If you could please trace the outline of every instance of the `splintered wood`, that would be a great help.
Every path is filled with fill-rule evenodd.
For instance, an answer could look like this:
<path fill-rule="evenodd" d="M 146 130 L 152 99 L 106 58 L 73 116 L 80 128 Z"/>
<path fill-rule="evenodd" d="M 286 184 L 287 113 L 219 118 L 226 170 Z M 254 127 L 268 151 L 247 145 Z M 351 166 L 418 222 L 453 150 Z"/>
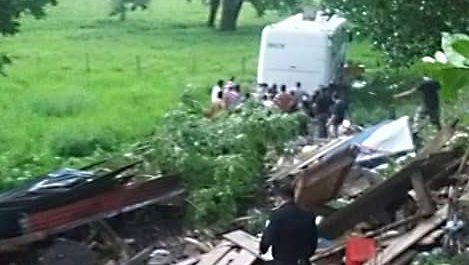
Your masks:
<path fill-rule="evenodd" d="M 184 260 L 175 265 L 252 265 L 258 258 L 264 260 L 269 260 L 269 258 L 258 254 L 259 244 L 259 239 L 250 235 L 243 231 L 238 230 L 224 235 L 225 240 L 224 240 L 208 253 L 195 257 Z"/>

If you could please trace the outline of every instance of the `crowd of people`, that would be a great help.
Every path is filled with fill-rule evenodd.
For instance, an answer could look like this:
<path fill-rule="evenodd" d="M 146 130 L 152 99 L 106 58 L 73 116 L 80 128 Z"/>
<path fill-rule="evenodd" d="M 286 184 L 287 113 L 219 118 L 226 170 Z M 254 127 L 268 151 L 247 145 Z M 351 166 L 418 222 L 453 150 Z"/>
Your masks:
<path fill-rule="evenodd" d="M 303 89 L 301 83 L 297 82 L 295 86 L 288 88 L 285 84 L 280 85 L 279 91 L 277 84 L 270 85 L 262 84 L 259 85 L 258 93 L 262 95 L 261 99 L 264 106 L 277 108 L 285 112 L 304 111 L 309 117 L 317 119 L 317 127 L 318 131 L 317 135 L 319 138 L 338 137 L 338 129 L 345 119 L 348 107 L 343 97 L 343 92 L 340 87 L 334 84 L 322 87 L 311 96 Z"/>
<path fill-rule="evenodd" d="M 238 108 L 243 103 L 250 98 L 250 94 L 248 93 L 243 94 L 241 88 L 240 84 L 236 83 L 234 77 L 231 77 L 228 81 L 220 80 L 212 87 L 211 92 L 211 106 L 206 112 L 206 116 L 212 116 L 223 109 L 227 109 L 232 110 Z"/>
<path fill-rule="evenodd" d="M 348 107 L 345 101 L 341 95 L 343 95 L 338 86 L 331 84 L 318 90 L 311 96 L 304 90 L 301 83 L 297 82 L 294 87 L 288 87 L 284 84 L 278 85 L 259 84 L 256 92 L 260 103 L 269 108 L 275 108 L 287 113 L 298 111 L 304 111 L 309 117 L 314 118 L 317 122 L 317 136 L 320 138 L 337 137 L 339 127 L 345 118 Z M 211 107 L 206 111 L 206 115 L 210 117 L 224 109 L 232 110 L 237 108 L 251 98 L 251 94 L 247 93 L 243 94 L 240 85 L 236 82 L 234 76 L 226 81 L 220 80 L 211 88 Z"/>

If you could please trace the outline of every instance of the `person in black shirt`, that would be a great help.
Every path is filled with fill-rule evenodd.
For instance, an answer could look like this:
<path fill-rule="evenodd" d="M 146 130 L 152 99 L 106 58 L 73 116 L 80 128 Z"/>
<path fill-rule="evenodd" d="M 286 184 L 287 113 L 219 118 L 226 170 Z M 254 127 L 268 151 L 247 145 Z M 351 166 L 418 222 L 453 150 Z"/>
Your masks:
<path fill-rule="evenodd" d="M 348 107 L 346 103 L 343 99 L 342 100 L 336 92 L 333 96 L 334 104 L 332 107 L 332 115 L 328 123 L 328 125 L 332 125 L 333 129 L 333 137 L 338 137 L 338 129 L 339 127 L 342 123 L 345 118 L 345 115 Z"/>
<path fill-rule="evenodd" d="M 440 112 L 439 94 L 440 86 L 439 82 L 429 77 L 424 77 L 416 88 L 410 90 L 399 94 L 394 96 L 394 98 L 400 98 L 408 96 L 415 93 L 415 92 L 419 92 L 420 96 L 420 101 L 416 113 L 414 117 L 413 126 L 413 132 L 415 136 L 420 130 L 422 126 L 422 121 L 425 117 L 429 117 L 430 121 L 438 130 L 441 129 Z"/>
<path fill-rule="evenodd" d="M 294 203 L 293 196 L 293 189 L 290 187 L 285 187 L 280 190 L 280 195 L 285 201 L 280 207 L 273 212 L 269 219 L 269 222 L 263 233 L 260 244 L 260 253 L 265 254 L 271 246 L 274 259 L 274 265 L 304 265 L 309 264 L 308 260 L 314 253 L 317 247 L 318 234 L 317 233 L 317 227 L 315 223 L 315 215 L 311 212 L 305 211 L 301 209 Z"/>
<path fill-rule="evenodd" d="M 327 124 L 330 112 L 330 109 L 333 103 L 331 96 L 329 92 L 328 87 L 322 87 L 318 95 L 315 100 L 315 108 L 316 116 L 318 120 L 318 137 L 321 138 L 326 138 L 328 137 L 327 128 Z"/>

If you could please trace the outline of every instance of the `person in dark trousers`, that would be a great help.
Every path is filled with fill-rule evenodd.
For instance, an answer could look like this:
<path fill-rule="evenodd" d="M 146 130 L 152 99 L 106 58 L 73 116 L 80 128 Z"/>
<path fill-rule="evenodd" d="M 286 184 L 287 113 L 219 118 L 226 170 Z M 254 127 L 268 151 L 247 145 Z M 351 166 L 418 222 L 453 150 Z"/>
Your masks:
<path fill-rule="evenodd" d="M 329 92 L 328 87 L 322 87 L 317 97 L 315 102 L 316 108 L 315 113 L 316 111 L 316 116 L 318 120 L 318 137 L 321 138 L 328 138 L 327 125 L 331 107 L 333 103 L 331 96 Z"/>
<path fill-rule="evenodd" d="M 271 214 L 268 224 L 263 232 L 260 244 L 260 254 L 266 254 L 270 246 L 272 249 L 272 254 L 274 258 L 273 265 L 304 265 L 309 264 L 309 259 L 314 253 L 317 247 L 318 235 L 315 220 L 315 215 L 311 212 L 305 211 L 298 207 L 294 202 L 293 188 L 289 187 L 284 187 L 279 189 L 279 195 L 284 201 L 282 205 Z"/>
<path fill-rule="evenodd" d="M 333 133 L 333 137 L 338 137 L 338 129 L 344 120 L 348 108 L 346 102 L 342 99 L 339 97 L 338 93 L 334 93 L 333 96 L 333 101 L 334 103 L 332 107 L 331 114 L 332 114 L 330 119 L 328 123 L 328 125 L 332 126 Z"/>
<path fill-rule="evenodd" d="M 394 95 L 394 99 L 398 99 L 409 96 L 419 91 L 420 97 L 420 101 L 415 114 L 413 122 L 412 130 L 415 138 L 418 138 L 418 132 L 422 129 L 423 125 L 422 121 L 428 116 L 431 123 L 439 130 L 441 129 L 440 112 L 439 92 L 440 88 L 440 83 L 437 81 L 429 77 L 423 77 L 418 86 L 412 89 L 396 95 Z"/>

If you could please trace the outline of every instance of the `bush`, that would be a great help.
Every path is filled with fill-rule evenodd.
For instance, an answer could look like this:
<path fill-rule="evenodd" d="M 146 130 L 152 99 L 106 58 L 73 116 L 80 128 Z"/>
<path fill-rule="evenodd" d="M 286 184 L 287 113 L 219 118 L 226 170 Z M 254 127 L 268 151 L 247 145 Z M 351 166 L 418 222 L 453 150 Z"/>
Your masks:
<path fill-rule="evenodd" d="M 97 150 L 101 149 L 105 151 L 114 151 L 117 145 L 117 137 L 113 131 L 104 128 L 72 127 L 63 127 L 65 128 L 58 129 L 51 134 L 50 146 L 54 154 L 61 157 L 83 157 L 91 155 Z"/>
<path fill-rule="evenodd" d="M 162 122 L 160 130 L 155 136 L 153 143 L 155 151 L 149 157 L 164 173 L 182 175 L 188 183 L 189 199 L 193 206 L 191 217 L 195 222 L 204 224 L 227 220 L 238 214 L 246 202 L 254 200 L 256 193 L 260 187 L 261 175 L 263 170 L 264 158 L 267 150 L 272 149 L 282 152 L 285 143 L 297 136 L 299 132 L 300 114 L 286 114 L 269 110 L 257 105 L 246 106 L 239 110 L 231 113 L 225 113 L 212 120 L 203 117 L 197 104 L 185 98 L 189 105 L 182 105 L 177 109 L 168 113 Z"/>
<path fill-rule="evenodd" d="M 89 94 L 82 90 L 75 89 L 52 95 L 45 95 L 34 97 L 31 102 L 31 106 L 34 111 L 39 114 L 44 116 L 57 117 L 71 116 L 79 114 L 83 110 L 87 107 L 91 106 L 94 102 L 94 98 Z"/>

